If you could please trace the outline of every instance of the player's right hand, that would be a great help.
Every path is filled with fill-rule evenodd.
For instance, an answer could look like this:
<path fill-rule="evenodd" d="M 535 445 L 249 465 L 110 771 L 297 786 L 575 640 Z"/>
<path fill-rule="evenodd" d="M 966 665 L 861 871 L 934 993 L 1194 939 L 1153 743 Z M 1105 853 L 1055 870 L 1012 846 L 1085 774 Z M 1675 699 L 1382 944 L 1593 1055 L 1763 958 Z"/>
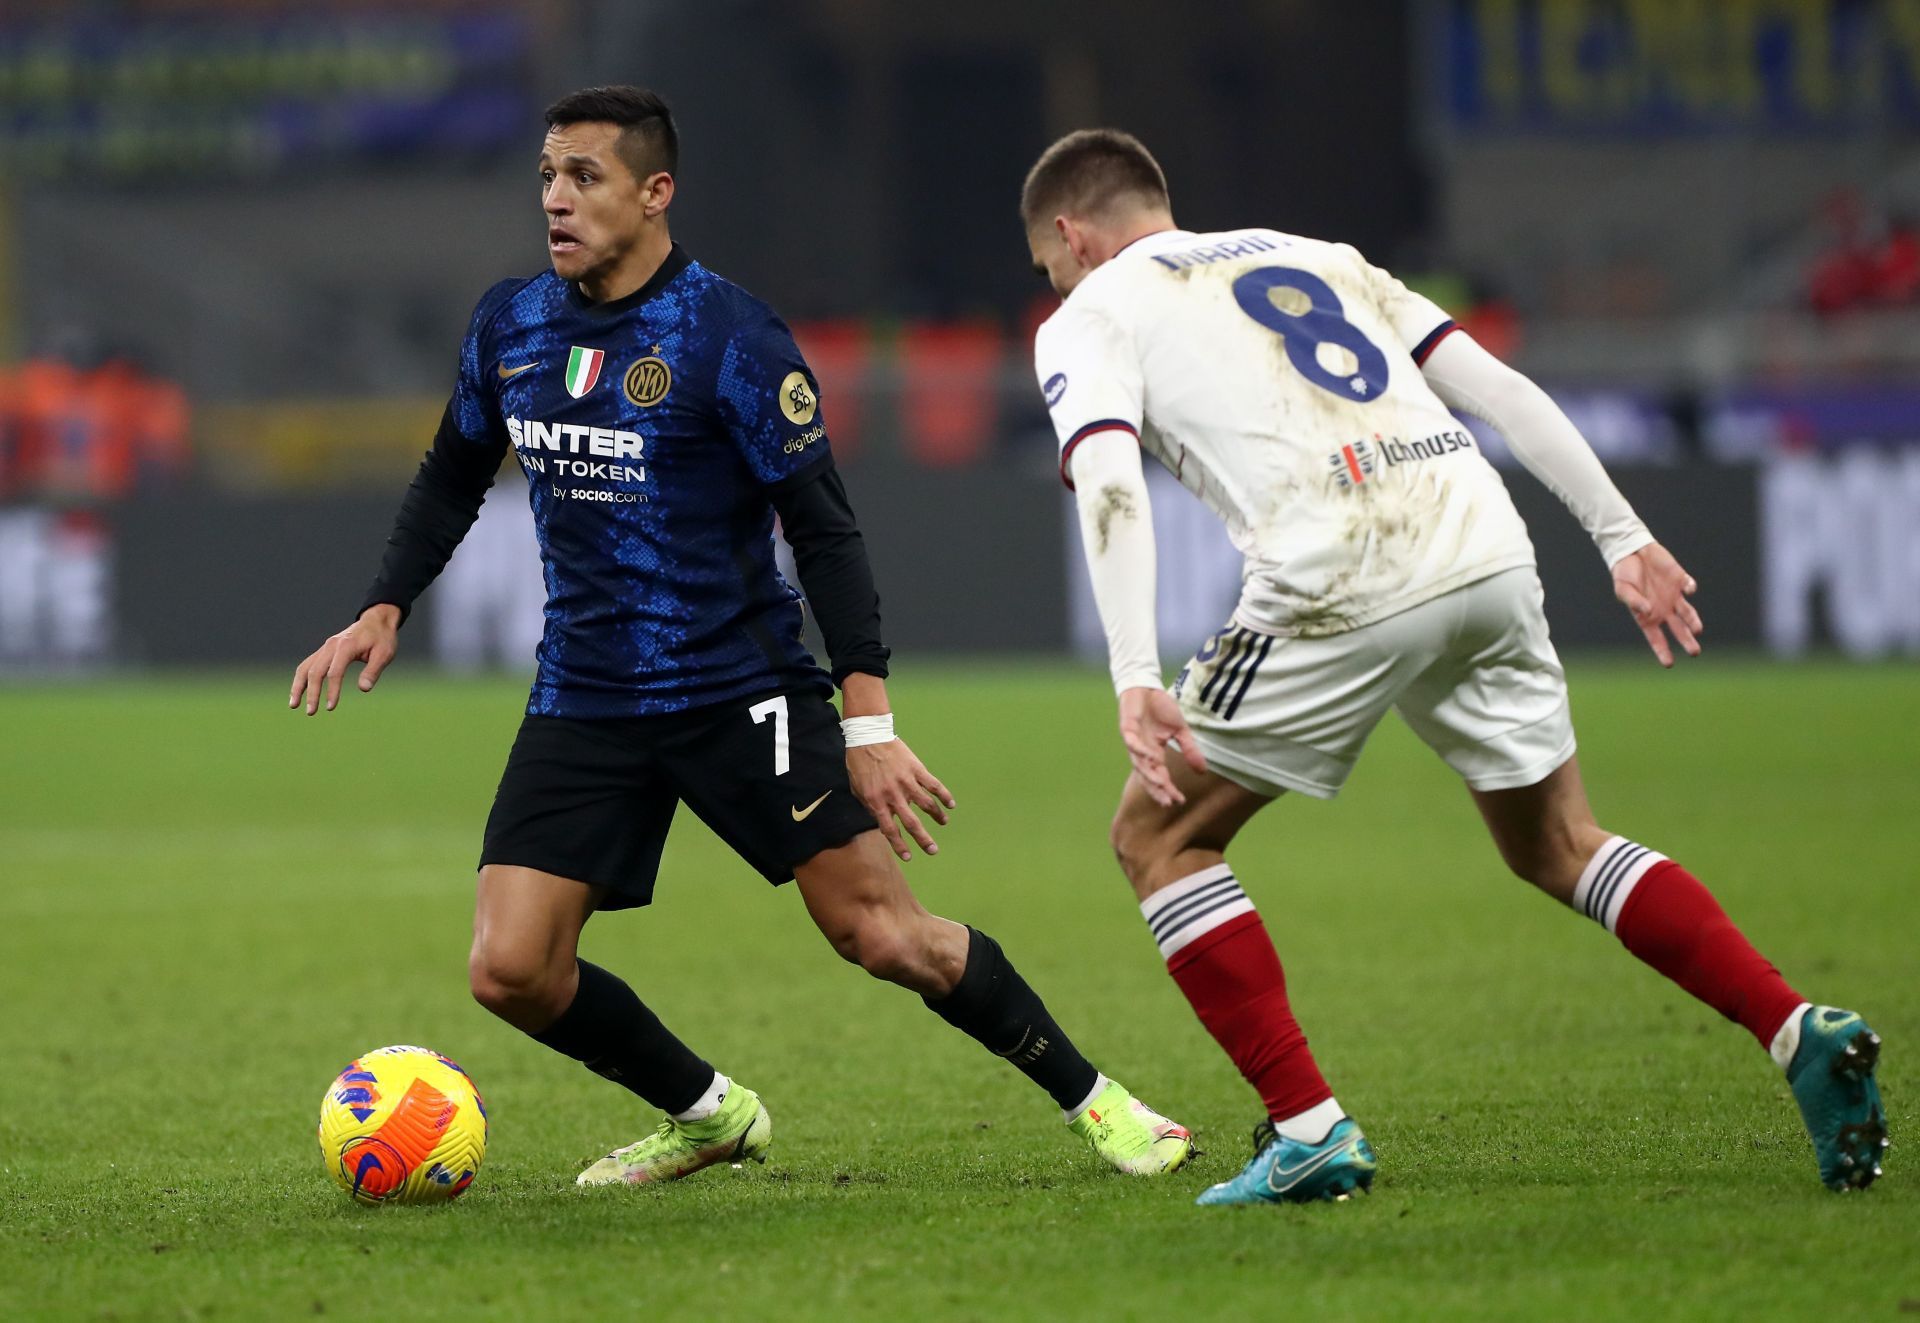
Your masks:
<path fill-rule="evenodd" d="M 1670 668 L 1675 660 L 1666 636 L 1667 630 L 1688 656 L 1698 656 L 1701 650 L 1697 637 L 1703 630 L 1702 619 L 1687 598 L 1696 591 L 1697 583 L 1663 546 L 1654 542 L 1615 563 L 1612 572 L 1616 597 L 1631 612 L 1661 666 Z"/>
<path fill-rule="evenodd" d="M 1206 771 L 1206 762 L 1176 701 L 1166 690 L 1150 687 L 1124 689 L 1119 698 L 1119 728 L 1135 771 L 1156 803 L 1166 808 L 1185 803 L 1185 796 L 1174 784 L 1168 761 L 1167 745 L 1176 743 L 1188 766 L 1198 773 Z"/>
<path fill-rule="evenodd" d="M 346 668 L 354 661 L 364 662 L 357 684 L 362 693 L 370 691 L 397 650 L 397 632 L 400 622 L 400 609 L 388 603 L 369 607 L 356 622 L 331 637 L 296 668 L 289 697 L 289 708 L 299 708 L 305 698 L 305 713 L 310 716 L 318 711 L 324 697 L 325 710 L 332 711 L 337 705 Z"/>

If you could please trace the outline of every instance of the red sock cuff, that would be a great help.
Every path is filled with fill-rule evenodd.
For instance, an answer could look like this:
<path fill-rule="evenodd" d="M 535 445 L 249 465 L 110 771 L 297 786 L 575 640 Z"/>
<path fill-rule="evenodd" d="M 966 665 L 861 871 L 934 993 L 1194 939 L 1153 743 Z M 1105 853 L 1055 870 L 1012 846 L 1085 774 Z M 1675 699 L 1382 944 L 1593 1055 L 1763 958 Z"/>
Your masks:
<path fill-rule="evenodd" d="M 1259 913 L 1248 913 L 1230 919 L 1196 939 L 1170 957 L 1167 962 L 1169 972 L 1176 975 L 1220 944 L 1251 928 L 1264 928 Z"/>

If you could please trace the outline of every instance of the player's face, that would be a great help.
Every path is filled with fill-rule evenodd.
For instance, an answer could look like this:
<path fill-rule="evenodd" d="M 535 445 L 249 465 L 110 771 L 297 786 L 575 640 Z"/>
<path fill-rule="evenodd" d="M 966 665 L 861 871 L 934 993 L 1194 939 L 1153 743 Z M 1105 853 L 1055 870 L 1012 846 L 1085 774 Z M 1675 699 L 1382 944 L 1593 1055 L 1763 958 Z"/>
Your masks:
<path fill-rule="evenodd" d="M 548 131 L 539 161 L 550 258 L 556 274 L 567 280 L 592 282 L 596 276 L 614 271 L 641 240 L 648 219 L 663 212 L 672 188 L 671 177 L 661 172 L 640 179 L 615 151 L 621 128 L 609 123 L 588 122 L 556 126 Z"/>
<path fill-rule="evenodd" d="M 1047 280 L 1056 293 L 1063 299 L 1068 297 L 1091 268 L 1086 264 L 1083 256 L 1076 253 L 1061 222 L 1055 221 L 1036 225 L 1029 230 L 1028 237 L 1033 269 Z"/>

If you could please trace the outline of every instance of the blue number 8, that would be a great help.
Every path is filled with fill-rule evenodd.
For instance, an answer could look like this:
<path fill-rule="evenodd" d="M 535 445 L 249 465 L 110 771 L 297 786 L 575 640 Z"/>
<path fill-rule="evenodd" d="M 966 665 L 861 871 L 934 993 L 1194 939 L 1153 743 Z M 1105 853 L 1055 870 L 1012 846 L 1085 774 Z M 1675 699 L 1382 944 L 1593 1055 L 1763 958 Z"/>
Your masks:
<path fill-rule="evenodd" d="M 1309 382 L 1352 401 L 1368 402 L 1382 395 L 1388 386 L 1389 368 L 1385 354 L 1344 316 L 1344 306 L 1332 288 L 1320 278 L 1304 270 L 1276 266 L 1255 269 L 1238 277 L 1231 288 L 1241 308 L 1252 318 L 1281 337 L 1291 365 Z M 1353 374 L 1334 374 L 1322 366 L 1316 352 L 1322 343 L 1330 343 L 1350 351 L 1358 363 Z M 1310 306 L 1303 314 L 1288 314 L 1273 304 L 1269 293 L 1276 288 L 1290 288 L 1307 296 Z"/>

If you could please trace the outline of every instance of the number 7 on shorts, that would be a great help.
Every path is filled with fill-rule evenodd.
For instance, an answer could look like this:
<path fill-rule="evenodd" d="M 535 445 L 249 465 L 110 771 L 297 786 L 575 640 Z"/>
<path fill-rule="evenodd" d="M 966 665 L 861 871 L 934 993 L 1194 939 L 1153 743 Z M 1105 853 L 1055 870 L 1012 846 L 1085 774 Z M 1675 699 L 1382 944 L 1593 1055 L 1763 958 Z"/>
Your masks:
<path fill-rule="evenodd" d="M 770 715 L 774 721 L 774 764 L 776 777 L 785 775 L 790 769 L 789 712 L 786 695 L 778 695 L 751 706 L 748 710 L 755 724 L 762 724 Z"/>

